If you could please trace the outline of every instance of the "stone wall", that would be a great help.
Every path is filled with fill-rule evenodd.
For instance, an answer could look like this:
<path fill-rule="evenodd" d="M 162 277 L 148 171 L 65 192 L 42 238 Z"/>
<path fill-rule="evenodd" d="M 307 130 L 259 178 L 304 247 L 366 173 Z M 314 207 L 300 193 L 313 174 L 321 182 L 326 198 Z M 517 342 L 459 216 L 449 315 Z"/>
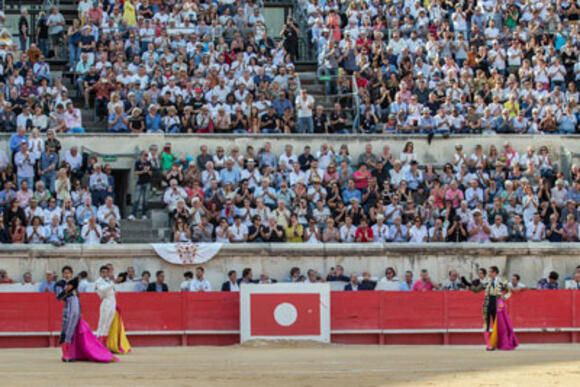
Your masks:
<path fill-rule="evenodd" d="M 561 244 L 512 243 L 508 244 L 437 244 L 419 245 L 390 243 L 386 244 L 267 244 L 225 245 L 218 255 L 204 265 L 207 278 L 216 290 L 225 279 L 228 270 L 237 270 L 239 275 L 244 267 L 252 267 L 255 277 L 264 272 L 280 281 L 287 277 L 290 267 L 297 266 L 305 273 L 310 267 L 324 274 L 333 266 L 339 264 L 344 266 L 347 274 L 369 270 L 373 276 L 382 277 L 386 267 L 394 267 L 401 278 L 405 270 L 411 270 L 417 279 L 421 269 L 427 268 L 435 281 L 445 281 L 449 270 L 454 268 L 467 277 L 481 267 L 498 266 L 504 275 L 519 274 L 526 285 L 533 285 L 550 271 L 555 270 L 563 277 L 573 272 L 576 266 L 580 264 L 579 243 Z M 164 270 L 171 290 L 178 290 L 184 272 L 195 267 L 169 264 L 157 256 L 151 246 L 146 244 L 122 245 L 99 245 L 95 246 L 71 245 L 57 248 L 43 245 L 4 245 L 0 251 L 0 268 L 6 269 L 11 277 L 18 280 L 25 271 L 31 271 L 35 282 L 41 281 L 46 270 L 60 271 L 62 265 L 71 265 L 76 271 L 87 270 L 92 281 L 97 276 L 98 268 L 105 263 L 113 263 L 116 272 L 125 270 L 127 266 L 133 266 L 138 273 L 148 269 L 153 275 L 156 270 Z"/>
<path fill-rule="evenodd" d="M 246 135 L 238 136 L 213 134 L 209 135 L 182 135 L 142 134 L 138 135 L 122 134 L 106 134 L 97 133 L 78 135 L 59 135 L 64 151 L 73 145 L 84 146 L 88 152 L 96 152 L 109 155 L 122 155 L 135 154 L 153 144 L 161 146 L 166 142 L 171 142 L 176 153 L 198 156 L 200 145 L 206 144 L 210 152 L 214 152 L 217 146 L 223 146 L 227 152 L 237 145 L 243 155 L 247 146 L 252 144 L 257 152 L 266 140 L 272 142 L 273 153 L 282 154 L 285 144 L 292 144 L 297 154 L 301 153 L 305 145 L 311 145 L 316 152 L 322 143 L 329 143 L 337 152 L 341 144 L 348 144 L 352 155 L 357 156 L 364 151 L 364 145 L 372 142 L 375 153 L 379 153 L 384 145 L 390 145 L 392 152 L 397 158 L 407 141 L 413 141 L 419 162 L 425 164 L 443 164 L 451 160 L 455 144 L 459 143 L 463 144 L 465 152 L 471 152 L 476 144 L 482 144 L 486 152 L 492 143 L 500 149 L 505 141 L 510 141 L 516 150 L 523 153 L 530 144 L 537 148 L 542 145 L 548 146 L 555 161 L 559 160 L 562 153 L 566 151 L 576 152 L 580 147 L 580 136 L 560 136 L 520 135 L 516 136 L 500 135 L 485 136 L 481 135 L 455 135 L 445 139 L 436 136 L 431 144 L 427 144 L 427 137 L 423 135 L 408 136 L 404 135 L 389 136 L 375 135 L 315 135 Z M 133 163 L 121 156 L 112 164 L 114 168 L 131 168 Z M 0 149 L 8 150 L 9 134 L 0 134 Z"/>

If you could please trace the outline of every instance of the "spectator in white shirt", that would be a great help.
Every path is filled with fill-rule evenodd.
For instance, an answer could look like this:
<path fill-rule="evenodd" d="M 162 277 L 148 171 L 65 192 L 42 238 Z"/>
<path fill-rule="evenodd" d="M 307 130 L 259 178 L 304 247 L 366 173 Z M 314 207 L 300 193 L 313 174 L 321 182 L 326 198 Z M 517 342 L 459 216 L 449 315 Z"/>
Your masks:
<path fill-rule="evenodd" d="M 352 243 L 355 241 L 356 235 L 356 231 L 357 227 L 353 225 L 351 216 L 346 216 L 345 219 L 345 223 L 340 229 L 340 240 L 344 243 Z"/>
<path fill-rule="evenodd" d="M 182 187 L 178 186 L 178 183 L 176 179 L 172 179 L 170 182 L 170 186 L 165 192 L 163 198 L 164 203 L 167 205 L 169 212 L 173 211 L 176 207 L 179 200 L 185 200 L 187 197 L 187 193 Z"/>
<path fill-rule="evenodd" d="M 77 175 L 81 172 L 82 164 L 82 155 L 78 151 L 77 146 L 73 145 L 69 150 L 65 152 L 63 160 L 70 165 L 70 168 L 73 174 Z"/>
<path fill-rule="evenodd" d="M 414 243 L 423 243 L 427 242 L 428 237 L 428 233 L 426 228 L 423 224 L 422 219 L 418 216 L 414 218 L 415 224 L 408 230 L 409 242 Z"/>
<path fill-rule="evenodd" d="M 193 277 L 193 273 L 190 271 L 188 271 L 183 274 L 184 278 L 184 282 L 183 280 L 180 285 L 180 290 L 183 291 L 190 291 L 191 281 L 192 283 Z"/>
<path fill-rule="evenodd" d="M 260 186 L 261 181 L 262 177 L 259 171 L 255 166 L 255 162 L 254 159 L 247 159 L 247 169 L 244 169 L 241 174 L 241 180 L 248 180 L 248 184 L 250 189 L 255 189 Z"/>
<path fill-rule="evenodd" d="M 540 220 L 540 215 L 537 211 L 536 213 L 534 213 L 532 222 L 528 223 L 526 226 L 526 237 L 528 241 L 540 242 L 545 240 L 545 226 Z"/>
<path fill-rule="evenodd" d="M 376 222 L 371 228 L 373 232 L 373 242 L 385 243 L 388 239 L 389 235 L 389 231 L 388 226 L 384 224 L 384 215 L 379 213 L 376 217 Z"/>
<path fill-rule="evenodd" d="M 508 288 L 509 286 L 512 290 L 517 292 L 528 287 L 523 283 L 521 282 L 519 274 L 513 274 L 510 281 L 508 283 Z"/>
<path fill-rule="evenodd" d="M 120 219 L 120 215 L 119 208 L 113 202 L 113 198 L 109 196 L 106 200 L 104 204 L 99 207 L 97 213 L 97 217 L 100 224 L 109 224 L 110 219 L 114 219 L 117 223 Z"/>
<path fill-rule="evenodd" d="M 91 216 L 87 224 L 82 227 L 81 235 L 84 239 L 84 244 L 100 244 L 102 233 L 102 229 L 97 223 L 95 216 Z"/>
<path fill-rule="evenodd" d="M 287 169 L 290 173 L 293 169 L 293 163 L 297 163 L 298 159 L 296 155 L 293 152 L 293 146 L 291 145 L 286 145 L 285 148 L 285 153 L 280 156 L 278 162 L 281 166 L 284 162 L 285 164 Z"/>
<path fill-rule="evenodd" d="M 445 242 L 446 240 L 447 233 L 447 229 L 444 224 L 442 218 L 436 218 L 434 226 L 432 226 L 429 230 L 429 241 L 432 242 Z"/>
<path fill-rule="evenodd" d="M 580 271 L 578 271 L 574 274 L 573 279 L 565 281 L 565 289 L 580 290 Z"/>
<path fill-rule="evenodd" d="M 38 244 L 45 243 L 46 239 L 45 229 L 41 222 L 40 217 L 33 217 L 31 225 L 27 226 L 26 235 L 28 243 L 34 244 Z"/>
<path fill-rule="evenodd" d="M 229 238 L 231 243 L 242 243 L 247 241 L 248 233 L 248 229 L 246 225 L 241 222 L 241 217 L 238 215 L 234 215 L 234 224 L 230 228 L 230 233 Z"/>
<path fill-rule="evenodd" d="M 190 287 L 190 291 L 195 292 L 211 292 L 211 284 L 204 277 L 204 271 L 205 271 L 203 267 L 197 267 L 196 269 L 195 278 L 191 280 Z"/>
<path fill-rule="evenodd" d="M 479 183 L 476 179 L 472 179 L 470 183 L 470 187 L 465 191 L 465 200 L 467 201 L 469 209 L 474 209 L 479 202 L 483 202 L 483 190 L 479 187 Z"/>
<path fill-rule="evenodd" d="M 496 215 L 494 219 L 494 224 L 490 226 L 490 240 L 493 242 L 506 242 L 509 238 L 509 233 L 507 227 L 503 222 L 503 218 L 502 215 Z"/>

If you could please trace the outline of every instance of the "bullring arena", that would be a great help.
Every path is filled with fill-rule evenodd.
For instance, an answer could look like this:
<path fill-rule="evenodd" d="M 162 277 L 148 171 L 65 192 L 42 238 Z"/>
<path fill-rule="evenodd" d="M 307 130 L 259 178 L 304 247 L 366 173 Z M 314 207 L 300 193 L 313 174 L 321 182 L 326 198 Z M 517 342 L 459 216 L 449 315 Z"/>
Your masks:
<path fill-rule="evenodd" d="M 580 386 L 580 0 L 0 0 L 0 382 L 3 386 L 329 386 Z"/>
<path fill-rule="evenodd" d="M 88 363 L 63 364 L 58 358 L 60 352 L 55 349 L 5 349 L 0 351 L 0 373 L 5 386 L 56 385 L 65 386 L 82 384 L 89 386 L 133 385 L 150 386 L 232 386 L 415 386 L 419 385 L 436 386 L 576 386 L 580 377 L 580 347 L 576 345 L 525 344 L 515 352 L 487 353 L 482 346 L 399 346 L 275 343 L 258 342 L 224 347 L 172 347 L 136 348 L 134 353 L 122 358 L 120 363 L 107 365 Z"/>
<path fill-rule="evenodd" d="M 332 291 L 330 295 L 330 343 L 288 340 L 253 340 L 240 344 L 240 300 L 236 294 L 215 292 L 203 294 L 186 292 L 161 294 L 117 293 L 117 300 L 123 314 L 133 353 L 120 356 L 120 362 L 112 364 L 61 363 L 57 346 L 61 306 L 51 294 L 0 293 L 0 308 L 4 317 L 0 337 L 0 372 L 6 385 L 33 385 L 43 383 L 72 385 L 81 380 L 88 385 L 179 385 L 226 386 L 230 385 L 347 386 L 435 385 L 439 386 L 488 385 L 575 385 L 580 375 L 580 348 L 577 343 L 578 299 L 574 291 L 560 290 L 551 292 L 527 291 L 514 295 L 509 304 L 511 318 L 522 346 L 514 351 L 485 351 L 481 330 L 481 294 L 469 292 L 434 292 L 417 297 L 412 293 L 376 291 L 371 293 Z M 299 251 L 264 245 L 257 249 L 226 247 L 204 266 L 212 284 L 224 266 L 250 265 L 258 269 L 262 254 L 271 256 L 266 266 L 273 276 L 281 277 L 288 259 L 301 266 L 316 262 L 318 271 L 335 264 L 374 266 L 382 253 L 382 246 L 367 247 L 366 251 L 334 248 L 333 255 L 308 258 L 319 253 L 306 249 Z M 120 268 L 129 265 L 151 265 L 159 260 L 150 246 L 134 245 L 76 249 L 29 248 L 11 247 L 4 250 L 3 260 L 10 271 L 26 262 L 35 262 L 41 271 L 70 262 L 75 267 L 97 268 L 108 261 Z M 473 246 L 464 253 L 477 257 L 468 263 L 484 266 L 494 264 L 518 269 L 541 270 L 549 258 L 558 270 L 569 271 L 576 258 L 566 249 L 550 249 L 551 257 L 546 258 L 547 251 L 535 246 L 500 247 L 494 250 Z M 434 273 L 446 254 L 457 253 L 452 246 L 432 248 L 422 256 L 419 250 L 392 245 L 390 261 L 410 268 L 419 260 Z M 99 300 L 95 294 L 83 294 L 81 298 L 83 316 L 94 330 L 98 322 Z M 183 268 L 165 264 L 169 286 L 176 288 Z M 460 259 L 445 257 L 445 263 L 456 267 Z"/>

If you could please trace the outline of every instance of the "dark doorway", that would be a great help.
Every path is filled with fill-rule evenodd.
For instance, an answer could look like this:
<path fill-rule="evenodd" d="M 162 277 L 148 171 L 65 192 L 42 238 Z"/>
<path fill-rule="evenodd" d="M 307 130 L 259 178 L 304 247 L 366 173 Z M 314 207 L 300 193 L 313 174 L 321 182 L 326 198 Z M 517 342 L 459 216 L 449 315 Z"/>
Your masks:
<path fill-rule="evenodd" d="M 129 184 L 129 179 L 130 169 L 113 169 L 112 172 L 115 182 L 115 187 L 114 202 L 119 208 L 120 213 L 122 218 L 125 218 L 127 213 L 131 210 L 126 208 L 130 203 L 128 203 L 127 195 L 130 193 Z"/>

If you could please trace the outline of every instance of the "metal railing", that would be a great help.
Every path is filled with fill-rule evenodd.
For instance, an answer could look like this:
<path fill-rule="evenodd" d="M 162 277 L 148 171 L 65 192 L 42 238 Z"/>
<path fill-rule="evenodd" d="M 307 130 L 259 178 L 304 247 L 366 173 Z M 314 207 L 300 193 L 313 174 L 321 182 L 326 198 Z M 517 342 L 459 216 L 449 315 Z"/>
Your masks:
<path fill-rule="evenodd" d="M 354 134 L 358 133 L 358 131 L 360 120 L 360 102 L 359 91 L 357 83 L 356 76 L 352 75 L 351 79 L 353 92 L 353 103 L 355 111 L 352 128 L 352 133 Z"/>

